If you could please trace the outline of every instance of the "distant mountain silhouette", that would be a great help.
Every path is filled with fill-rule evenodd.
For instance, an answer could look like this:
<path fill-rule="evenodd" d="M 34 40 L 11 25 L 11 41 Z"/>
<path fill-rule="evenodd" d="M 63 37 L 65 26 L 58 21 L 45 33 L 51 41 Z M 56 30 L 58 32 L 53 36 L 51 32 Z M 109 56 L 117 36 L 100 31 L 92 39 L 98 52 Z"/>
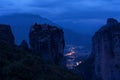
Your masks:
<path fill-rule="evenodd" d="M 23 39 L 24 41 L 24 39 L 28 41 L 28 36 L 30 28 L 35 22 L 42 24 L 45 23 L 52 25 L 58 25 L 49 20 L 38 15 L 29 14 L 25 13 L 22 14 L 15 14 L 0 16 L 0 24 L 9 24 L 12 28 L 13 34 L 15 35 L 16 41 L 14 41 L 18 44 L 20 44 Z M 66 43 L 71 44 L 82 44 L 80 43 L 84 44 L 88 44 L 88 36 L 77 33 L 69 29 L 69 25 L 68 28 L 64 29 L 66 28 L 63 28 L 65 33 L 65 35 Z"/>
<path fill-rule="evenodd" d="M 80 45 L 90 46 L 90 36 L 85 34 L 81 34 L 74 31 L 70 29 L 64 28 L 64 35 L 65 33 L 64 37 L 65 35 L 66 44 L 70 44 L 79 46 Z"/>
<path fill-rule="evenodd" d="M 23 39 L 27 40 L 28 42 L 28 36 L 30 28 L 35 22 L 42 24 L 45 23 L 52 25 L 56 25 L 55 24 L 51 22 L 51 21 L 41 17 L 37 15 L 27 14 L 11 14 L 13 15 L 8 15 L 0 16 L 0 24 L 9 24 L 12 28 L 13 34 L 15 34 L 16 42 L 18 44 L 20 44 Z"/>

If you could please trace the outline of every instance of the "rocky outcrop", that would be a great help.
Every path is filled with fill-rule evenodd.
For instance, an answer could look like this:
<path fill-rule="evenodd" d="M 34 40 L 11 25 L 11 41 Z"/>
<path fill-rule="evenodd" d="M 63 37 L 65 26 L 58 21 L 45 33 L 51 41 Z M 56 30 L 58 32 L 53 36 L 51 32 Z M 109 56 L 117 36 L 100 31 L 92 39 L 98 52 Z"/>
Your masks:
<path fill-rule="evenodd" d="M 71 72 L 72 71 L 64 70 L 66 69 L 59 67 L 61 66 L 45 63 L 41 58 L 41 57 L 30 51 L 24 50 L 22 50 L 17 47 L 13 47 L 8 45 L 9 44 L 4 44 L 4 43 L 0 41 L 0 80 L 83 80 L 82 78 L 77 75 Z"/>
<path fill-rule="evenodd" d="M 29 48 L 28 47 L 28 43 L 24 40 L 23 40 L 20 45 L 19 48 L 22 50 L 28 50 Z"/>
<path fill-rule="evenodd" d="M 31 28 L 29 36 L 30 40 L 30 44 L 33 51 L 37 53 L 42 57 L 44 61 L 52 63 L 59 64 L 60 61 L 63 55 L 64 47 L 65 43 L 64 42 L 64 37 L 63 33 L 64 34 L 62 29 L 58 28 L 59 27 L 52 26 L 45 24 L 40 25 L 36 23 L 31 27 Z"/>
<path fill-rule="evenodd" d="M 93 37 L 93 38 L 92 42 L 93 40 L 92 54 L 96 55 L 95 56 L 95 62 L 94 60 L 95 67 L 94 65 L 95 69 L 94 68 L 95 72 L 95 75 L 94 79 L 97 80 L 120 80 L 120 25 L 118 21 L 112 18 L 110 18 L 107 20 L 107 24 L 102 27 L 99 31 L 97 31 Z"/>
<path fill-rule="evenodd" d="M 0 41 L 2 41 L 10 45 L 14 45 L 14 37 L 12 33 L 11 29 L 9 25 L 6 25 L 0 24 Z"/>

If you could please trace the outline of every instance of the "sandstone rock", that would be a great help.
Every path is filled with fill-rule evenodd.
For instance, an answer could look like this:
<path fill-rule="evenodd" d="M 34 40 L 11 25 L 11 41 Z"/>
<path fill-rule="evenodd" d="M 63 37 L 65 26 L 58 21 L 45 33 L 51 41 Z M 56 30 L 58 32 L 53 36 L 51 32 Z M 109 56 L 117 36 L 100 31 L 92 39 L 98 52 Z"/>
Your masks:
<path fill-rule="evenodd" d="M 117 26 L 118 25 L 118 21 L 116 19 L 112 18 L 108 18 L 107 23 L 108 26 Z"/>
<path fill-rule="evenodd" d="M 9 25 L 0 24 L 0 40 L 10 45 L 14 45 L 14 38 L 13 34 Z"/>
<path fill-rule="evenodd" d="M 94 68 L 95 72 L 95 76 L 94 79 L 97 80 L 120 80 L 120 25 L 118 21 L 114 19 L 110 18 L 109 20 L 108 18 L 107 24 L 104 26 L 98 31 L 97 31 L 93 37 L 92 52 L 92 54 L 96 55 L 95 56 L 95 62 L 94 60 L 95 67 L 94 65 L 95 69 Z"/>
<path fill-rule="evenodd" d="M 64 48 L 64 44 L 65 46 L 64 39 L 64 35 L 63 30 L 57 27 L 51 26 L 46 24 L 42 24 L 42 25 L 35 23 L 37 24 L 33 25 L 30 31 L 29 38 L 30 36 L 30 44 L 33 51 L 37 53 L 42 57 L 44 61 L 47 61 L 51 63 L 59 64 L 61 57 L 62 59 Z"/>

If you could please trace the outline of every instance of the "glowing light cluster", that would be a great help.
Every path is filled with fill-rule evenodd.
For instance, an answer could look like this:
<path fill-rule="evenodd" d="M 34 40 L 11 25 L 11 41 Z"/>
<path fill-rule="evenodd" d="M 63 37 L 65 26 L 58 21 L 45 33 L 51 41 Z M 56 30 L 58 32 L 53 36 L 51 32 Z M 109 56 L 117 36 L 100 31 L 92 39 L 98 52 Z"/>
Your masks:
<path fill-rule="evenodd" d="M 64 55 L 66 56 L 70 56 L 76 53 L 73 51 L 71 52 L 70 52 Z"/>
<path fill-rule="evenodd" d="M 77 66 L 81 64 L 83 62 L 81 61 L 77 62 L 76 63 Z"/>
<path fill-rule="evenodd" d="M 77 47 L 70 46 L 70 48 L 68 48 L 69 53 L 65 53 L 67 54 L 63 55 L 67 57 L 67 62 L 66 67 L 69 69 L 73 69 L 73 68 L 78 66 L 82 64 L 84 62 L 80 60 L 77 60 L 78 56 L 79 58 L 80 56 L 77 51 L 78 50 L 75 50 L 79 48 Z M 83 47 L 79 46 L 80 49 L 83 49 Z M 82 51 L 82 53 L 83 53 L 83 52 Z"/>
<path fill-rule="evenodd" d="M 79 62 L 71 62 L 65 66 L 69 67 L 67 68 L 69 69 L 73 69 L 75 67 L 80 65 L 81 63 L 82 65 L 82 61 L 77 61 Z"/>

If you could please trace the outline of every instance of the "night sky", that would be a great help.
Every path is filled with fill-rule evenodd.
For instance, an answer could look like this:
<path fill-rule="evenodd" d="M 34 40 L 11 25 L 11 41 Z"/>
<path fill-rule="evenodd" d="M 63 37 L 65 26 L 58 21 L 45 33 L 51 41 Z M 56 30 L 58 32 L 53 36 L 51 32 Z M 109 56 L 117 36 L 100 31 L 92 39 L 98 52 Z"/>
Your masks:
<path fill-rule="evenodd" d="M 36 14 L 51 20 L 56 23 L 64 27 L 73 29 L 74 30 L 78 32 L 85 33 L 92 33 L 98 29 L 100 27 L 105 24 L 107 18 L 111 17 L 115 18 L 119 20 L 120 14 L 120 1 L 118 0 L 18 0 L 0 0 L 0 15 L 15 13 L 29 13 Z"/>

